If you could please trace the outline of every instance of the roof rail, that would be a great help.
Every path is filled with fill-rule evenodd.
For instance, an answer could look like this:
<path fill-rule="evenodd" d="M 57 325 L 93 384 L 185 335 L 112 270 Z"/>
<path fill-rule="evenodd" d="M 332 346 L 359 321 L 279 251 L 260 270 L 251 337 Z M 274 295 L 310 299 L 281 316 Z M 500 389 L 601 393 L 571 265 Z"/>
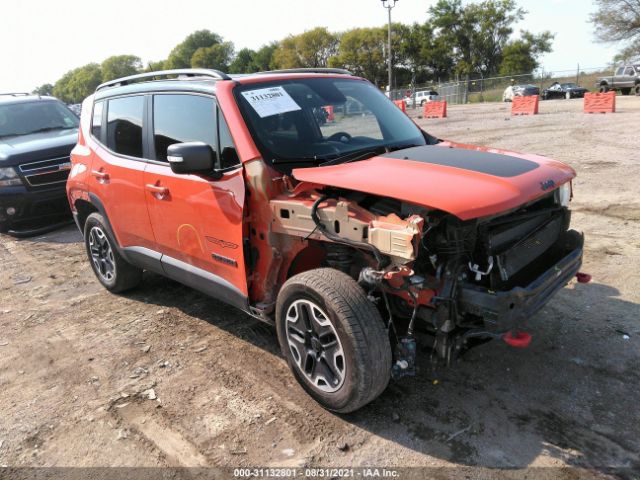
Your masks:
<path fill-rule="evenodd" d="M 332 74 L 353 75 L 353 73 L 345 69 L 337 68 L 293 68 L 289 69 L 283 69 L 266 71 L 258 72 L 256 73 L 263 74 L 269 74 L 292 73 L 317 73 Z"/>
<path fill-rule="evenodd" d="M 232 80 L 226 73 L 212 69 L 176 69 L 174 70 L 167 70 L 143 73 L 112 80 L 99 85 L 96 89 L 96 91 L 111 87 L 127 85 L 140 80 L 151 79 L 159 77 L 179 76 L 190 77 L 208 77 L 223 80 Z"/>
<path fill-rule="evenodd" d="M 38 95 L 25 92 L 9 92 L 5 93 L 0 93 L 0 96 L 25 96 Z"/>

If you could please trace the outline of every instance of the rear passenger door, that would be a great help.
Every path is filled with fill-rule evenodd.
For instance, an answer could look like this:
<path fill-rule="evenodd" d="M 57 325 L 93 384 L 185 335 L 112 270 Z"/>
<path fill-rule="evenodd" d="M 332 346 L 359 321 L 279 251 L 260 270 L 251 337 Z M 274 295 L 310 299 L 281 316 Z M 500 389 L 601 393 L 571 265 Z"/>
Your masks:
<path fill-rule="evenodd" d="M 146 205 L 143 177 L 146 164 L 144 160 L 143 123 L 145 108 L 145 97 L 141 95 L 134 95 L 96 101 L 94 105 L 91 137 L 94 153 L 92 160 L 89 190 L 103 206 L 118 242 L 123 247 L 143 247 L 147 249 L 155 249 L 155 242 Z"/>
<path fill-rule="evenodd" d="M 243 211 L 245 191 L 242 169 L 226 123 L 214 97 L 206 95 L 171 93 L 150 95 L 148 148 L 150 153 L 144 179 L 146 200 L 153 230 L 159 251 L 163 254 L 162 264 L 168 275 L 191 285 L 198 278 L 217 278 L 230 283 L 243 294 L 248 294 L 243 251 Z M 167 149 L 171 144 L 198 141 L 208 143 L 216 154 L 218 167 L 224 170 L 223 178 L 216 180 L 207 175 L 173 174 L 167 159 Z"/>

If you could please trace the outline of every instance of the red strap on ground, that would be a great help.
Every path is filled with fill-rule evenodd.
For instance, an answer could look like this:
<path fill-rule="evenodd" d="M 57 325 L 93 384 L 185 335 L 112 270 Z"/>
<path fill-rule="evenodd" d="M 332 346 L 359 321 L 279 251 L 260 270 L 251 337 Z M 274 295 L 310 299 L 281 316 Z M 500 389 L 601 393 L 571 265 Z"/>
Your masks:
<path fill-rule="evenodd" d="M 532 335 L 526 332 L 508 332 L 503 335 L 502 339 L 510 346 L 516 348 L 524 348 L 528 347 L 532 339 Z"/>
<path fill-rule="evenodd" d="M 579 272 L 576 275 L 577 281 L 580 283 L 589 283 L 592 279 L 591 275 L 585 273 Z"/>

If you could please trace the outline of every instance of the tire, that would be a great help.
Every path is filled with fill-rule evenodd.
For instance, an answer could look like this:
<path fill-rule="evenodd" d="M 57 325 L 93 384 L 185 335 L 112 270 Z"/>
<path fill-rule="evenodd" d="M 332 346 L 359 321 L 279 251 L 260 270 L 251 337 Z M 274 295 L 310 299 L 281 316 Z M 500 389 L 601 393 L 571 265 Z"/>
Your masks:
<path fill-rule="evenodd" d="M 0 234 L 6 233 L 8 232 L 10 228 L 8 223 L 0 223 Z"/>
<path fill-rule="evenodd" d="M 620 91 L 622 95 L 626 96 L 630 94 L 632 89 L 630 88 L 621 88 Z"/>
<path fill-rule="evenodd" d="M 639 84 L 634 87 L 634 91 L 636 96 L 640 96 L 640 84 Z"/>
<path fill-rule="evenodd" d="M 292 277 L 285 283 L 278 296 L 276 308 L 276 323 L 278 338 L 282 351 L 296 379 L 311 397 L 328 410 L 343 413 L 353 412 L 377 398 L 387 387 L 390 377 L 392 357 L 389 336 L 379 312 L 369 300 L 356 281 L 344 273 L 330 268 L 320 268 L 301 273 Z M 333 352 L 332 359 L 325 354 Z"/>
<path fill-rule="evenodd" d="M 86 250 L 90 264 L 97 278 L 106 289 L 113 293 L 120 293 L 138 286 L 142 279 L 142 270 L 128 263 L 118 252 L 116 242 L 106 225 L 104 218 L 98 213 L 92 213 L 87 217 L 84 227 L 84 238 Z"/>
<path fill-rule="evenodd" d="M 423 100 L 420 102 L 420 105 L 422 108 L 425 104 L 426 102 L 427 101 Z"/>
<path fill-rule="evenodd" d="M 566 92 L 565 97 L 568 100 L 572 99 L 572 96 L 570 92 Z"/>
<path fill-rule="evenodd" d="M 610 90 L 609 89 L 608 85 L 601 85 L 599 88 L 599 92 L 602 93 L 606 93 Z"/>

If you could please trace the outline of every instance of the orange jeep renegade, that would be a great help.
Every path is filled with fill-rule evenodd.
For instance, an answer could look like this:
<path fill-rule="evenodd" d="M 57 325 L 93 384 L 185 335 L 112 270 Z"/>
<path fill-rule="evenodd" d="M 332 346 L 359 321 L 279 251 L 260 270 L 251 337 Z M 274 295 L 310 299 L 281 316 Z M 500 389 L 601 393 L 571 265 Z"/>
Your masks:
<path fill-rule="evenodd" d="M 435 357 L 448 364 L 468 347 L 491 338 L 502 338 L 512 346 L 526 346 L 531 336 L 517 330 L 521 320 L 534 314 L 577 274 L 582 261 L 583 235 L 569 229 L 572 168 L 542 157 L 442 141 L 421 130 L 371 83 L 339 69 L 296 70 L 230 76 L 214 70 L 176 70 L 137 75 L 102 84 L 83 104 L 78 143 L 72 153 L 72 168 L 67 185 L 68 197 L 96 277 L 111 292 L 121 292 L 139 285 L 144 270 L 167 276 L 275 325 L 282 351 L 301 386 L 324 407 L 337 412 L 352 412 L 379 396 L 391 379 L 415 373 L 416 333 L 432 347 Z"/>

